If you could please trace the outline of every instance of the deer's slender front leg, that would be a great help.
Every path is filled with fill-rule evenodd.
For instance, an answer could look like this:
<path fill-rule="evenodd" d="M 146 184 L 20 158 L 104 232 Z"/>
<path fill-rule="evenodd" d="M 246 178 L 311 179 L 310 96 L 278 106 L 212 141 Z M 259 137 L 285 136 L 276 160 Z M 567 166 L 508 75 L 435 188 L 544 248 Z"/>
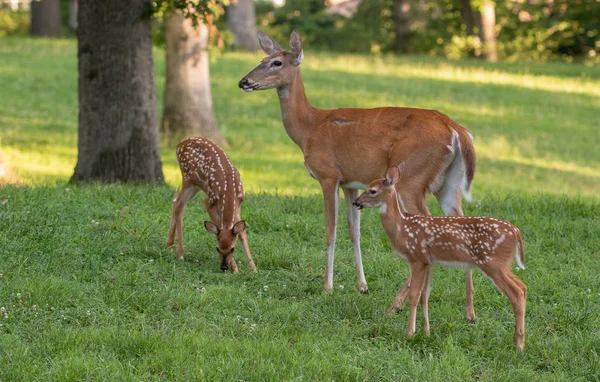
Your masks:
<path fill-rule="evenodd" d="M 245 231 L 240 234 L 240 240 L 242 244 L 248 263 L 248 266 L 255 271 L 257 270 L 256 266 L 251 255 L 248 243 L 247 234 Z"/>
<path fill-rule="evenodd" d="M 338 191 L 339 187 L 339 180 L 333 181 L 322 181 L 321 184 L 324 200 L 325 220 L 326 236 L 327 254 L 326 273 L 323 291 L 326 292 L 330 292 L 333 287 L 333 279 L 334 257 L 336 235 L 337 219 L 339 204 L 339 195 Z"/>
<path fill-rule="evenodd" d="M 411 272 L 411 282 L 408 295 L 410 310 L 408 328 L 408 338 L 412 337 L 415 331 L 417 305 L 419 302 L 426 277 L 428 265 L 414 262 L 410 264 Z"/>
<path fill-rule="evenodd" d="M 429 265 L 427 268 L 426 273 L 424 284 L 421 295 L 421 300 L 420 300 L 422 312 L 422 317 L 424 322 L 423 327 L 425 332 L 428 338 L 430 335 L 430 326 L 428 316 L 428 301 L 431 289 L 433 266 Z"/>
<path fill-rule="evenodd" d="M 364 273 L 362 262 L 362 258 L 360 246 L 360 210 L 352 206 L 352 202 L 359 196 L 359 190 L 353 189 L 343 188 L 347 210 L 348 226 L 350 238 L 353 244 L 354 255 L 355 259 L 356 274 L 357 288 L 358 292 L 364 294 L 368 293 L 368 287 Z"/>

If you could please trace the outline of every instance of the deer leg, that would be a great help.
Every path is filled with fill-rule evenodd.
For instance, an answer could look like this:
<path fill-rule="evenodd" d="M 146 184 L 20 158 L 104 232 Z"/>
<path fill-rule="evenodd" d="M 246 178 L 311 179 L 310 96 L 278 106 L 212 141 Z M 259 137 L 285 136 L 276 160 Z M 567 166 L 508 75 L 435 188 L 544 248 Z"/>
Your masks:
<path fill-rule="evenodd" d="M 368 293 L 368 287 L 364 273 L 362 262 L 362 258 L 360 246 L 360 211 L 352 206 L 352 202 L 359 196 L 359 190 L 353 189 L 343 188 L 347 209 L 348 227 L 350 238 L 352 242 L 354 251 L 356 274 L 357 289 L 359 293 L 365 294 Z"/>
<path fill-rule="evenodd" d="M 510 301 L 515 315 L 515 324 L 514 341 L 518 351 L 524 351 L 525 324 L 525 308 L 526 304 L 525 297 L 525 293 L 522 289 L 526 289 L 525 285 L 507 270 L 483 269 L 482 270 L 486 273 L 499 289 L 503 291 Z"/>
<path fill-rule="evenodd" d="M 411 213 L 416 213 L 429 215 L 430 214 L 424 197 L 416 198 L 412 197 L 409 195 L 402 195 L 398 191 L 398 196 L 400 201 L 402 210 Z M 411 284 L 411 277 L 410 274 L 408 278 L 398 292 L 393 302 L 386 312 L 391 315 L 401 312 L 404 304 L 408 296 L 409 289 Z"/>
<path fill-rule="evenodd" d="M 464 216 L 462 208 L 462 200 L 461 191 L 454 189 L 448 189 L 450 188 L 445 186 L 440 190 L 435 195 L 443 211 L 446 216 Z M 466 291 L 465 314 L 467 321 L 474 322 L 476 318 L 473 299 L 474 295 L 474 289 L 472 279 L 472 268 L 468 268 L 464 270 Z"/>
<path fill-rule="evenodd" d="M 416 315 L 417 305 L 420 299 L 426 276 L 428 265 L 421 263 L 410 263 L 411 273 L 411 284 L 409 290 L 408 297 L 410 309 L 408 328 L 408 338 L 412 337 L 415 331 L 416 321 Z"/>
<path fill-rule="evenodd" d="M 166 247 L 169 248 L 174 244 L 175 237 L 176 220 L 177 222 L 176 215 L 176 207 L 178 204 L 180 199 L 183 192 L 183 190 L 182 190 L 175 194 L 175 195 L 173 199 L 172 206 L 172 214 L 169 228 L 167 238 Z"/>
<path fill-rule="evenodd" d="M 323 191 L 325 215 L 326 238 L 327 250 L 327 256 L 326 273 L 323 291 L 326 292 L 330 292 L 333 287 L 333 277 L 334 255 L 336 236 L 337 217 L 339 205 L 339 196 L 338 192 L 339 186 L 339 180 L 334 181 L 324 181 L 320 183 Z"/>
<path fill-rule="evenodd" d="M 421 303 L 422 316 L 424 323 L 424 327 L 423 328 L 428 338 L 430 335 L 430 326 L 428 316 L 428 301 L 431 289 L 432 278 L 433 266 L 429 264 L 427 267 L 424 285 L 421 295 L 420 303 Z"/>
<path fill-rule="evenodd" d="M 251 255 L 249 245 L 248 246 L 247 232 L 244 230 L 239 236 L 241 242 L 243 247 L 243 249 L 247 259 L 249 267 L 255 271 L 257 270 L 256 266 Z M 238 211 L 237 221 L 239 221 L 242 219 Z"/>
<path fill-rule="evenodd" d="M 257 270 L 256 266 L 251 255 L 248 243 L 247 234 L 245 231 L 240 234 L 240 240 L 242 244 L 248 263 L 248 266 L 255 271 Z"/>
<path fill-rule="evenodd" d="M 175 219 L 175 227 L 177 234 L 177 241 L 178 241 L 176 253 L 178 258 L 183 261 L 184 255 L 183 237 L 182 230 L 183 216 L 185 209 L 186 205 L 199 191 L 199 189 L 195 187 L 189 187 L 187 188 L 183 188 L 176 196 L 175 200 L 173 204 L 173 211 L 172 220 Z"/>

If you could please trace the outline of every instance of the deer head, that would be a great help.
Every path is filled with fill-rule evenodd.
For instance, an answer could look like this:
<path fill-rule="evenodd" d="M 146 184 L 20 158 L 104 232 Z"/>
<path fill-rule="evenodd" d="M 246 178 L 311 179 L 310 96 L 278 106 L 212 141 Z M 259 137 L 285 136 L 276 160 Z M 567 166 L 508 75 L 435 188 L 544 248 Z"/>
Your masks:
<path fill-rule="evenodd" d="M 246 227 L 246 223 L 242 220 L 233 225 L 232 229 L 220 229 L 213 223 L 205 220 L 204 225 L 207 231 L 215 235 L 217 239 L 217 245 L 216 249 L 219 254 L 221 260 L 220 265 L 220 270 L 225 271 L 229 270 L 229 265 L 233 260 L 233 255 L 238 235 L 244 231 Z"/>
<path fill-rule="evenodd" d="M 291 53 L 283 50 L 280 45 L 263 32 L 259 30 L 258 35 L 259 42 L 263 50 L 268 56 L 263 59 L 259 65 L 238 82 L 238 86 L 246 92 L 251 92 L 255 90 L 260 90 L 283 87 L 291 83 L 298 72 L 298 67 L 303 59 L 302 41 L 297 31 L 293 31 L 290 37 Z"/>
<path fill-rule="evenodd" d="M 402 163 L 398 166 L 394 166 L 388 169 L 385 178 L 377 179 L 368 185 L 367 189 L 352 203 L 356 208 L 360 209 L 364 208 L 379 207 L 385 204 L 387 199 L 391 193 L 395 193 L 396 191 L 395 186 L 403 175 L 405 163 Z"/>

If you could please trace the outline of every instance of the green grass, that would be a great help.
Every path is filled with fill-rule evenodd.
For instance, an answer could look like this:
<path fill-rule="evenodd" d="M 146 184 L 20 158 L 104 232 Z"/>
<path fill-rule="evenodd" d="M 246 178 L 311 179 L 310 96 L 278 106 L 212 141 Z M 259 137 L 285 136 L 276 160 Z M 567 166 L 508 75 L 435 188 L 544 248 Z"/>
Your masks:
<path fill-rule="evenodd" d="M 478 166 L 474 188 L 475 202 L 464 206 L 467 214 L 503 217 L 519 226 L 525 239 L 527 270 L 516 273 L 528 286 L 526 353 L 518 354 L 512 344 L 513 318 L 508 300 L 479 272 L 474 276 L 477 322 L 469 325 L 464 319 L 464 284 L 462 271 L 436 268 L 430 307 L 431 337 L 406 338 L 407 313 L 389 317 L 384 312 L 408 274 L 407 265 L 392 256 L 375 210 L 363 211 L 362 244 L 369 295 L 356 294 L 352 251 L 344 221 L 340 217 L 334 294 L 321 295 L 325 261 L 322 202 L 316 183 L 305 173 L 301 154 L 282 129 L 275 92 L 246 94 L 237 89 L 236 82 L 258 62 L 259 55 L 227 53 L 211 66 L 216 116 L 232 147 L 227 151 L 240 170 L 248 196 L 242 214 L 249 224 L 249 241 L 260 272 L 250 272 L 239 249 L 240 274 L 220 273 L 213 239 L 200 224 L 207 218 L 198 199 L 189 206 L 185 218 L 186 261 L 180 263 L 164 245 L 170 214 L 170 201 L 180 181 L 172 146 L 163 145 L 162 152 L 168 186 L 97 185 L 67 186 L 76 161 L 77 102 L 75 45 L 72 40 L 0 39 L 0 134 L 3 153 L 25 184 L 0 188 L 0 308 L 0 380 L 209 380 L 518 380 L 600 380 L 600 207 L 597 197 L 600 186 L 600 69 L 573 65 L 487 64 L 471 61 L 449 62 L 427 57 L 379 58 L 306 52 L 303 74 L 309 98 L 318 107 L 402 105 L 439 109 L 470 129 L 476 138 Z M 157 50 L 157 85 L 160 99 L 164 82 L 163 53 Z M 432 213 L 442 213 L 433 202 Z"/>

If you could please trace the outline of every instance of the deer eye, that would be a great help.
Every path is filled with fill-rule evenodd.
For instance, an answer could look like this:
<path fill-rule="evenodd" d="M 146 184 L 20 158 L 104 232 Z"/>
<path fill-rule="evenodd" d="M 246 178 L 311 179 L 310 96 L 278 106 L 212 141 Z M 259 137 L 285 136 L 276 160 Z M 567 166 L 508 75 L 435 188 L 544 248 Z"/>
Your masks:
<path fill-rule="evenodd" d="M 278 60 L 274 60 L 276 61 L 273 61 L 272 65 L 275 66 L 282 66 L 282 61 Z"/>
<path fill-rule="evenodd" d="M 370 189 L 369 192 L 370 195 L 372 195 L 376 194 L 377 191 L 374 189 Z"/>

